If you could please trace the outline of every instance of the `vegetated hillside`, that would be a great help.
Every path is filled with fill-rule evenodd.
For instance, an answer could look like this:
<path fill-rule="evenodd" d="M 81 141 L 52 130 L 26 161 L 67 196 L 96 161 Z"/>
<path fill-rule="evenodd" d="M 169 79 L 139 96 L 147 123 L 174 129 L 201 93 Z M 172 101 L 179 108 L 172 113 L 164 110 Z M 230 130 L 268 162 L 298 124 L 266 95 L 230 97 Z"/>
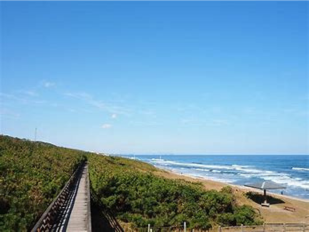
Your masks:
<path fill-rule="evenodd" d="M 57 147 L 50 144 L 39 142 L 32 142 L 15 138 L 0 135 L 0 231 L 25 231 L 30 229 L 34 225 L 36 221 L 61 190 L 80 162 L 85 159 L 85 153 L 80 151 Z"/>
<path fill-rule="evenodd" d="M 230 188 L 226 187 L 219 192 L 214 190 L 210 191 L 206 191 L 202 189 L 201 185 L 178 180 L 172 180 L 159 177 L 154 174 L 156 169 L 152 166 L 142 162 L 116 157 L 108 157 L 93 155 L 89 155 L 88 159 L 89 163 L 89 168 L 92 191 L 96 194 L 99 201 L 119 219 L 123 222 L 131 223 L 136 228 L 141 228 L 145 227 L 149 224 L 156 228 L 162 227 L 181 226 L 185 220 L 189 228 L 195 228 L 208 229 L 215 225 L 252 225 L 261 223 L 252 207 L 248 206 L 237 206 L 234 197 Z"/>

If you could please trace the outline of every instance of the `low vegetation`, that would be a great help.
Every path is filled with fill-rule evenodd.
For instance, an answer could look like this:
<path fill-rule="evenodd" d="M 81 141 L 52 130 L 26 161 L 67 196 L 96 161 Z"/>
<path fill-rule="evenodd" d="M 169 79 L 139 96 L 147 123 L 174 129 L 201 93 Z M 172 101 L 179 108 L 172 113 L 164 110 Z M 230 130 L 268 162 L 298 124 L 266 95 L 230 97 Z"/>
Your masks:
<path fill-rule="evenodd" d="M 89 155 L 90 178 L 92 190 L 98 197 L 99 201 L 119 219 L 124 222 L 130 223 L 136 228 L 145 228 L 149 223 L 153 227 L 180 227 L 185 220 L 189 228 L 209 229 L 214 225 L 230 226 L 243 224 L 248 225 L 252 225 L 261 224 L 253 208 L 249 206 L 237 206 L 230 187 L 223 188 L 220 192 L 214 190 L 210 191 L 203 190 L 201 185 L 178 180 L 171 180 L 156 176 L 154 167 L 150 165 L 137 161 L 116 157 L 108 157 L 93 155 Z"/>
<path fill-rule="evenodd" d="M 85 153 L 80 151 L 70 149 L 60 148 L 50 144 L 38 142 L 32 142 L 15 138 L 0 135 L 0 231 L 28 231 L 35 223 L 48 206 L 61 190 L 77 166 L 85 157 Z"/>
<path fill-rule="evenodd" d="M 219 191 L 205 191 L 200 184 L 195 184 L 179 180 L 172 180 L 157 176 L 158 170 L 151 165 L 135 160 L 92 154 L 77 150 L 62 148 L 46 143 L 29 141 L 0 135 L 0 231 L 29 231 L 48 206 L 61 190 L 80 162 L 88 158 L 91 187 L 91 191 L 95 195 L 96 203 L 112 213 L 122 222 L 136 229 L 146 228 L 149 223 L 154 228 L 171 227 L 180 227 L 185 220 L 188 228 L 208 229 L 215 225 L 227 226 L 244 224 L 249 225 L 261 224 L 255 212 L 250 206 L 238 206 L 231 189 L 227 187 Z"/>

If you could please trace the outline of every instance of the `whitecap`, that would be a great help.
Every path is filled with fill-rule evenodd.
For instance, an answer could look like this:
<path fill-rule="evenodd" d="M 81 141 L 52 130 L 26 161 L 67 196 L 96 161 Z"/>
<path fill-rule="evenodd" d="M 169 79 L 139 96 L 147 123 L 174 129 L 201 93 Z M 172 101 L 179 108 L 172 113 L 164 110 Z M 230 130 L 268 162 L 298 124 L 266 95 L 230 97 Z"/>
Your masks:
<path fill-rule="evenodd" d="M 296 167 L 292 167 L 292 170 L 303 171 L 309 171 L 309 168 L 304 168 Z"/>

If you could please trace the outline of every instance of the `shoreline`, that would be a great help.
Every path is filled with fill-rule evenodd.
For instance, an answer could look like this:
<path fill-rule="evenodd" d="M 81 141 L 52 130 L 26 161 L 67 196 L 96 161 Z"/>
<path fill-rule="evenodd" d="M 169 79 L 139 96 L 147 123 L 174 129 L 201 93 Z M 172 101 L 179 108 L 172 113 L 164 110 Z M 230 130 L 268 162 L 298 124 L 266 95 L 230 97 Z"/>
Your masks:
<path fill-rule="evenodd" d="M 154 167 L 158 170 L 154 174 L 165 178 L 172 179 L 181 179 L 190 182 L 201 183 L 205 190 L 215 190 L 220 191 L 222 187 L 229 186 L 231 187 L 236 200 L 237 204 L 242 205 L 244 204 L 252 206 L 260 215 L 263 219 L 265 223 L 304 223 L 309 224 L 309 200 L 297 198 L 292 196 L 288 196 L 274 193 L 267 192 L 267 196 L 271 196 L 279 200 L 281 202 L 271 204 L 270 207 L 264 207 L 250 199 L 244 195 L 248 192 L 252 192 L 257 193 L 262 195 L 264 190 L 260 190 L 244 186 L 236 185 L 213 180 L 202 177 L 196 177 L 185 174 L 180 173 L 170 170 Z M 287 207 L 296 210 L 292 211 L 286 209 Z"/>
<path fill-rule="evenodd" d="M 188 174 L 182 174 L 174 171 L 166 170 L 164 171 L 170 172 L 177 175 L 185 176 L 189 178 L 195 179 L 203 181 L 210 181 L 219 183 L 223 185 L 227 185 L 232 187 L 242 189 L 249 192 L 250 191 L 252 192 L 263 193 L 263 190 L 256 189 L 241 185 L 231 184 L 232 183 L 227 183 L 220 181 L 214 180 L 204 177 L 198 177 L 192 176 Z M 286 198 L 294 200 L 301 201 L 308 203 L 309 203 L 309 199 L 298 198 L 293 196 L 283 195 L 275 193 L 269 192 L 268 190 L 267 195 L 274 196 L 281 198 Z M 164 170 L 163 168 L 162 170 Z"/>
<path fill-rule="evenodd" d="M 256 189 L 252 188 L 242 185 L 238 185 L 224 182 L 217 180 L 213 180 L 209 178 L 205 177 L 199 177 L 188 174 L 179 173 L 179 172 L 171 170 L 163 169 L 155 166 L 156 168 L 161 170 L 167 172 L 177 175 L 183 176 L 197 180 L 210 182 L 214 182 L 223 185 L 227 186 L 226 185 L 236 188 L 242 189 L 248 191 L 260 193 L 263 193 L 263 190 Z M 268 195 L 275 196 L 281 198 L 286 198 L 294 200 L 302 201 L 306 203 L 309 203 L 309 199 L 298 198 L 293 196 L 277 194 L 278 193 L 273 193 L 268 191 L 267 194 Z"/>

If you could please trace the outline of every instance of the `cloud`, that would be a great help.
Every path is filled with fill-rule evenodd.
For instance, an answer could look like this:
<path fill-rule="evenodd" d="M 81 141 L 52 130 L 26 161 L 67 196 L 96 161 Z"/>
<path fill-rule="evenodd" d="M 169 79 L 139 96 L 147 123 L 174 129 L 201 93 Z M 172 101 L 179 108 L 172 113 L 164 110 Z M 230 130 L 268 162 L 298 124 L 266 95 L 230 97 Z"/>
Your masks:
<path fill-rule="evenodd" d="M 66 93 L 63 95 L 68 96 L 74 98 L 75 98 L 84 102 L 89 105 L 94 107 L 100 110 L 105 111 L 113 115 L 122 115 L 130 116 L 130 110 L 126 107 L 124 107 L 101 101 L 96 99 L 91 95 L 87 93 L 83 92 L 81 93 Z"/>
<path fill-rule="evenodd" d="M 189 126 L 203 126 L 205 123 L 201 120 L 197 118 L 184 118 L 180 120 L 180 122 L 182 125 Z"/>
<path fill-rule="evenodd" d="M 146 110 L 140 110 L 139 113 L 148 117 L 156 118 L 157 116 L 155 112 L 153 110 L 149 109 L 144 109 Z"/>
<path fill-rule="evenodd" d="M 24 104 L 28 103 L 28 99 L 27 101 L 26 98 L 17 96 L 16 95 L 3 93 L 0 92 L 0 101 L 3 102 L 5 101 L 3 100 L 8 101 L 12 101 L 19 102 Z"/>
<path fill-rule="evenodd" d="M 110 124 L 103 124 L 102 127 L 104 129 L 109 129 L 113 126 Z"/>
<path fill-rule="evenodd" d="M 22 95 L 20 91 L 18 95 L 18 93 L 13 95 L 11 94 L 1 93 L 0 91 L 0 103 L 4 104 L 8 104 L 11 102 L 15 102 L 20 104 L 29 105 L 39 105 L 48 103 L 44 100 L 38 99 L 39 98 L 26 97 L 24 92 Z"/>
<path fill-rule="evenodd" d="M 128 123 L 133 126 L 144 126 L 142 127 L 149 126 L 155 126 L 155 127 L 159 126 L 163 126 L 163 123 L 155 121 L 129 121 Z"/>
<path fill-rule="evenodd" d="M 222 126 L 229 125 L 229 122 L 227 120 L 221 119 L 214 119 L 213 121 L 212 119 L 212 124 L 216 126 Z"/>
<path fill-rule="evenodd" d="M 53 82 L 45 81 L 44 80 L 43 85 L 45 88 L 50 88 L 55 86 L 56 84 Z"/>
<path fill-rule="evenodd" d="M 83 100 L 91 99 L 92 97 L 91 95 L 84 92 L 77 93 L 73 93 L 70 92 L 66 93 L 63 95 L 67 96 L 80 99 Z"/>
<path fill-rule="evenodd" d="M 8 94 L 0 92 L 0 97 L 10 99 L 16 99 L 16 96 L 12 95 L 13 94 Z"/>
<path fill-rule="evenodd" d="M 11 118 L 16 118 L 20 117 L 20 114 L 5 108 L 1 107 L 0 110 L 0 114 L 1 116 L 5 116 Z"/>
<path fill-rule="evenodd" d="M 111 117 L 112 119 L 116 119 L 117 118 L 117 114 L 112 114 Z"/>
<path fill-rule="evenodd" d="M 33 97 L 37 97 L 38 95 L 39 94 L 33 91 L 21 91 L 21 93 L 22 93 L 29 96 Z"/>

